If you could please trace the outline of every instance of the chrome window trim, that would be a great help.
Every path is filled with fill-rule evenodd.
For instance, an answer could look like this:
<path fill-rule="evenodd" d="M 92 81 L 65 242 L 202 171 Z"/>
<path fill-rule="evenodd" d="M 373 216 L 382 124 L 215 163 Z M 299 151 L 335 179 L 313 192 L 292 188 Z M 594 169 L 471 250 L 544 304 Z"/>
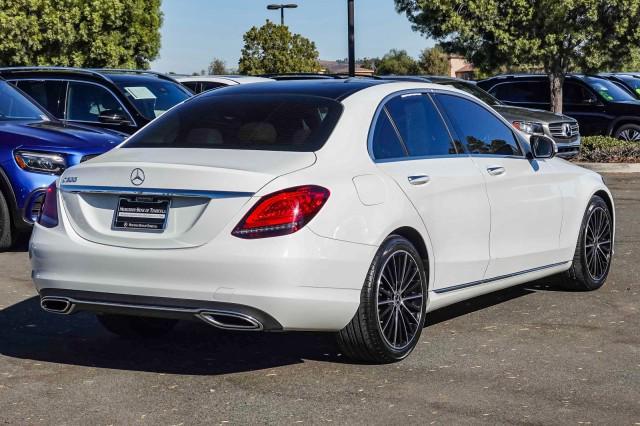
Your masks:
<path fill-rule="evenodd" d="M 367 149 L 370 157 L 374 163 L 382 163 L 408 161 L 437 158 L 457 158 L 466 156 L 488 158 L 488 157 L 526 159 L 526 154 L 529 150 L 525 149 L 523 141 L 518 133 L 513 130 L 512 124 L 494 110 L 489 108 L 480 101 L 469 94 L 454 92 L 439 88 L 432 88 L 426 89 L 422 88 L 416 89 L 408 89 L 395 92 L 384 97 L 376 109 L 369 130 L 367 141 Z M 504 124 L 512 133 L 515 141 L 523 155 L 513 155 L 479 154 L 469 153 L 465 144 L 463 144 L 465 151 L 457 154 L 430 156 L 410 157 L 412 156 L 383 159 L 376 159 L 373 153 L 373 135 L 377 121 L 382 110 L 386 110 L 386 103 L 396 97 L 408 94 L 422 94 L 429 95 L 430 100 L 438 112 L 453 142 L 455 142 L 454 133 L 452 132 L 448 118 L 445 112 L 441 111 L 437 101 L 431 95 L 439 95 L 437 94 L 456 96 L 474 103 L 484 109 Z"/>
<path fill-rule="evenodd" d="M 176 197 L 199 198 L 219 199 L 224 198 L 233 198 L 250 197 L 255 194 L 252 192 L 223 191 L 176 189 L 150 188 L 105 186 L 77 185 L 62 184 L 60 190 L 64 192 L 78 194 L 82 193 L 101 194 L 155 196 Z"/>
<path fill-rule="evenodd" d="M 128 109 L 114 92 L 114 91 L 102 84 L 90 81 L 72 79 L 55 77 L 49 78 L 50 77 L 34 78 L 31 77 L 27 78 L 22 78 L 6 80 L 12 83 L 16 83 L 22 81 L 61 81 L 66 82 L 64 113 L 64 117 L 58 119 L 70 122 L 101 124 L 106 124 L 99 121 L 91 121 L 71 119 L 66 118 L 67 114 L 69 85 L 70 82 L 89 84 L 97 86 L 105 89 L 115 98 L 129 118 L 133 126 L 138 127 L 138 124 L 132 116 Z"/>

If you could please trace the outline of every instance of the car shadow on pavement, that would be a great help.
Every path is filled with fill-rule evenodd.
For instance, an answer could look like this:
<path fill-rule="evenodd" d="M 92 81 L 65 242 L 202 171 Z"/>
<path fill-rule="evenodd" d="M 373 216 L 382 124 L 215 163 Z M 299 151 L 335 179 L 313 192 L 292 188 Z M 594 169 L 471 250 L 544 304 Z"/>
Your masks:
<path fill-rule="evenodd" d="M 50 314 L 41 310 L 38 297 L 32 297 L 0 310 L 0 354 L 14 358 L 56 363 L 104 368 L 172 374 L 215 375 L 265 369 L 300 363 L 310 360 L 340 363 L 355 363 L 340 354 L 333 333 L 267 333 L 222 331 L 202 323 L 186 321 L 182 322 L 169 334 L 161 338 L 152 339 L 126 340 L 113 335 L 103 329 L 92 314 L 80 313 L 68 316 Z M 492 293 L 452 305 L 431 313 L 427 317 L 427 327 L 530 294 L 541 288 L 540 284 L 530 283 L 526 286 L 520 286 Z"/>

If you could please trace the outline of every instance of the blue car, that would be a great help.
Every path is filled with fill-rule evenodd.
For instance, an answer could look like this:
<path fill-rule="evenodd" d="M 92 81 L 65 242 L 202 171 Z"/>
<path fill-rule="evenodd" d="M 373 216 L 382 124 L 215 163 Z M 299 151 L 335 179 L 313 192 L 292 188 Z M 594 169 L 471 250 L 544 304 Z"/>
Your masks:
<path fill-rule="evenodd" d="M 92 158 L 105 152 L 121 143 L 127 135 L 118 132 L 82 126 L 65 124 L 50 115 L 27 96 L 5 81 L 0 80 L 0 252 L 9 249 L 19 234 L 29 232 L 33 223 L 37 218 L 46 188 L 67 168 Z"/>

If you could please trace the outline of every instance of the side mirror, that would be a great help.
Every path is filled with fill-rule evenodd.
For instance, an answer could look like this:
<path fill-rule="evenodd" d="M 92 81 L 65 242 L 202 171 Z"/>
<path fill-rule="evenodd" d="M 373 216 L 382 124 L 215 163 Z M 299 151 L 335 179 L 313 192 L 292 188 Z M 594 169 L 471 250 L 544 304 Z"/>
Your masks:
<path fill-rule="evenodd" d="M 99 114 L 98 119 L 101 123 L 112 124 L 130 124 L 128 118 L 121 113 L 115 110 L 104 110 Z"/>
<path fill-rule="evenodd" d="M 550 138 L 544 135 L 530 135 L 530 143 L 532 155 L 533 158 L 545 159 L 552 158 L 557 154 L 557 147 L 555 142 Z"/>

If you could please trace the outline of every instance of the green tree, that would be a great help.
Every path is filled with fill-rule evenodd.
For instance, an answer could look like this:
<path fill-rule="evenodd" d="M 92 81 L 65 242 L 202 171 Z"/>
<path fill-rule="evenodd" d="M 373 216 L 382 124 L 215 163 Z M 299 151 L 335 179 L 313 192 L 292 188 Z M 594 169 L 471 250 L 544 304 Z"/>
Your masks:
<path fill-rule="evenodd" d="M 421 73 L 429 75 L 449 75 L 450 70 L 449 61 L 447 56 L 441 47 L 435 46 L 431 48 L 427 48 L 422 51 L 418 60 L 418 65 L 421 71 Z"/>
<path fill-rule="evenodd" d="M 538 67 L 546 72 L 550 80 L 552 109 L 557 112 L 562 111 L 562 87 L 566 73 L 577 68 L 587 72 L 607 68 L 619 68 L 623 59 L 629 56 L 630 49 L 640 42 L 638 27 L 640 20 L 640 0 L 464 0 L 394 0 L 397 11 L 405 13 L 415 29 L 426 35 L 442 42 L 447 51 L 461 53 L 483 70 L 494 70 L 502 66 L 513 67 Z"/>
<path fill-rule="evenodd" d="M 148 68 L 150 62 L 158 56 L 160 45 L 160 29 L 163 17 L 160 8 L 161 0 L 0 0 L 0 66 L 47 65 L 89 67 L 107 67 Z"/>
<path fill-rule="evenodd" d="M 246 74 L 282 73 L 303 72 L 319 72 L 318 52 L 314 43 L 301 35 L 291 33 L 287 26 L 277 25 L 267 19 L 266 24 L 259 28 L 254 26 L 243 35 L 244 45 L 239 63 L 239 73 Z"/>
<path fill-rule="evenodd" d="M 406 50 L 392 49 L 378 61 L 376 69 L 376 74 L 381 75 L 393 74 L 396 75 L 415 75 L 420 73 L 420 68 L 416 60 L 410 56 L 408 54 Z"/>
<path fill-rule="evenodd" d="M 226 63 L 222 60 L 218 58 L 214 58 L 210 64 L 208 68 L 208 74 L 211 75 L 223 75 L 228 73 L 226 66 Z"/>
<path fill-rule="evenodd" d="M 366 57 L 356 61 L 356 63 L 360 64 L 361 67 L 369 69 L 375 71 L 380 61 L 380 59 L 376 57 L 372 58 Z"/>

